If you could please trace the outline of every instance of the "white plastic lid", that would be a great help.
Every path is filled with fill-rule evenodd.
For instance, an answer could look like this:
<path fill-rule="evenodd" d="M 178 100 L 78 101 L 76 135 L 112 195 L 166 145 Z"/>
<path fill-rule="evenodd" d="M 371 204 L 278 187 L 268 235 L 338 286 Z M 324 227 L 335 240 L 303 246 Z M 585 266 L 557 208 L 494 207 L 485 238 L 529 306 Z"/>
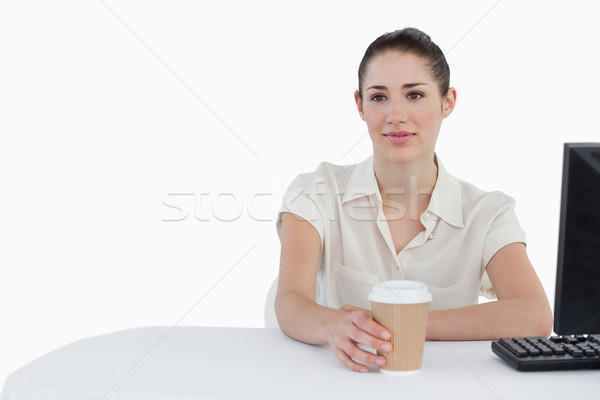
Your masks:
<path fill-rule="evenodd" d="M 370 301 L 373 301 L 378 303 L 399 304 L 416 304 L 430 302 L 432 301 L 432 294 L 429 292 L 428 287 L 425 283 L 417 281 L 399 280 L 395 280 L 391 281 L 384 281 L 374 285 L 371 290 L 368 297 Z"/>

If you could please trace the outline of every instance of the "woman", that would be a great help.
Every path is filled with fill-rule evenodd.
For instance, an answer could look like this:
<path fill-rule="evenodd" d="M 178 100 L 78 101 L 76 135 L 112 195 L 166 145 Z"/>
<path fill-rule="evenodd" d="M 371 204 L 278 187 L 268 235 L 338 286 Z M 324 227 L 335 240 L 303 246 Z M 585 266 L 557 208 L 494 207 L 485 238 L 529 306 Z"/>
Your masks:
<path fill-rule="evenodd" d="M 485 192 L 448 174 L 434 151 L 443 118 L 451 115 L 456 103 L 456 90 L 449 85 L 449 68 L 442 52 L 425 33 L 412 27 L 380 36 L 369 46 L 359 68 L 359 87 L 354 96 L 360 117 L 366 122 L 373 145 L 373 155 L 360 164 L 343 166 L 321 163 L 315 172 L 301 175 L 291 184 L 285 196 L 277 226 L 281 241 L 280 273 L 275 308 L 281 330 L 293 339 L 312 344 L 330 344 L 336 357 L 349 369 L 366 373 L 368 369 L 357 361 L 384 366 L 385 358 L 360 349 L 358 343 L 386 352 L 391 349 L 390 332 L 372 320 L 367 295 L 370 287 L 379 280 L 400 279 L 420 280 L 428 284 L 434 298 L 429 316 L 427 338 L 435 340 L 480 340 L 519 336 L 547 336 L 551 333 L 552 317 L 547 297 L 526 253 L 525 237 L 514 212 L 514 200 L 500 192 Z M 480 293 L 498 301 L 477 304 Z"/>

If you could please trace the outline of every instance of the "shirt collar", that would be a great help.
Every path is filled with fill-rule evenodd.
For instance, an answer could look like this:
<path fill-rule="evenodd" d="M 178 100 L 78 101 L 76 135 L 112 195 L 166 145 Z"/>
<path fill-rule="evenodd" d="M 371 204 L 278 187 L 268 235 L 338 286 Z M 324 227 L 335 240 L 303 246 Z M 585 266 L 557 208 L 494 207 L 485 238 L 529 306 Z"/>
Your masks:
<path fill-rule="evenodd" d="M 460 228 L 464 227 L 462 211 L 462 205 L 461 186 L 459 180 L 450 175 L 446 170 L 436 154 L 435 158 L 438 169 L 438 174 L 435 186 L 427 210 L 443 219 L 447 223 Z M 352 200 L 371 195 L 376 195 L 380 204 L 382 200 L 374 172 L 372 155 L 365 160 L 354 167 L 351 172 L 346 185 L 346 189 L 342 198 L 342 204 Z"/>

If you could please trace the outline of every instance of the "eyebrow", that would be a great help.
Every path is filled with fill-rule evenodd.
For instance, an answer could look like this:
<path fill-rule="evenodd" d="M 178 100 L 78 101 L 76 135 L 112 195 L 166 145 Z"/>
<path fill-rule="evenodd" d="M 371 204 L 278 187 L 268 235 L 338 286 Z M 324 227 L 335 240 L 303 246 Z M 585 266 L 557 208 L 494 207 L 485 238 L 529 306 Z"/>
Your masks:
<path fill-rule="evenodd" d="M 427 83 L 424 83 L 418 82 L 416 83 L 408 83 L 403 85 L 402 88 L 403 89 L 407 89 L 415 87 L 421 85 L 427 85 Z M 380 90 L 387 90 L 387 88 L 386 86 L 376 85 L 372 85 L 374 86 L 370 86 L 367 90 L 373 89 Z"/>

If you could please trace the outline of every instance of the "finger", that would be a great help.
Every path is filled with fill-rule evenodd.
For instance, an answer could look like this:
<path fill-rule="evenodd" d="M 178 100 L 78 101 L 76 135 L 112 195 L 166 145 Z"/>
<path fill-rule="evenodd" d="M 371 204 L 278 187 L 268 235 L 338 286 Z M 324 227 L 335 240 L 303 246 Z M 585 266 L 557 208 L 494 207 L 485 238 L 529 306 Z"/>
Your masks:
<path fill-rule="evenodd" d="M 356 312 L 353 317 L 353 321 L 356 326 L 362 330 L 377 338 L 388 340 L 391 338 L 391 334 L 389 330 L 375 322 L 370 315 L 363 312 Z"/>
<path fill-rule="evenodd" d="M 375 337 L 367 332 L 360 329 L 361 328 L 356 327 L 356 329 L 351 330 L 349 333 L 350 338 L 355 342 L 360 344 L 365 345 L 379 351 L 384 352 L 392 352 L 392 343 L 389 341 L 385 341 Z"/>
<path fill-rule="evenodd" d="M 385 365 L 386 361 L 385 357 L 379 356 L 370 352 L 363 350 L 359 347 L 355 343 L 351 341 L 347 341 L 342 347 L 342 349 L 347 355 L 356 360 L 369 364 L 377 365 L 381 366 Z"/>
<path fill-rule="evenodd" d="M 335 347 L 333 350 L 336 357 L 347 368 L 355 372 L 368 372 L 368 368 L 365 366 L 355 362 L 352 359 L 343 349 L 339 347 Z"/>

